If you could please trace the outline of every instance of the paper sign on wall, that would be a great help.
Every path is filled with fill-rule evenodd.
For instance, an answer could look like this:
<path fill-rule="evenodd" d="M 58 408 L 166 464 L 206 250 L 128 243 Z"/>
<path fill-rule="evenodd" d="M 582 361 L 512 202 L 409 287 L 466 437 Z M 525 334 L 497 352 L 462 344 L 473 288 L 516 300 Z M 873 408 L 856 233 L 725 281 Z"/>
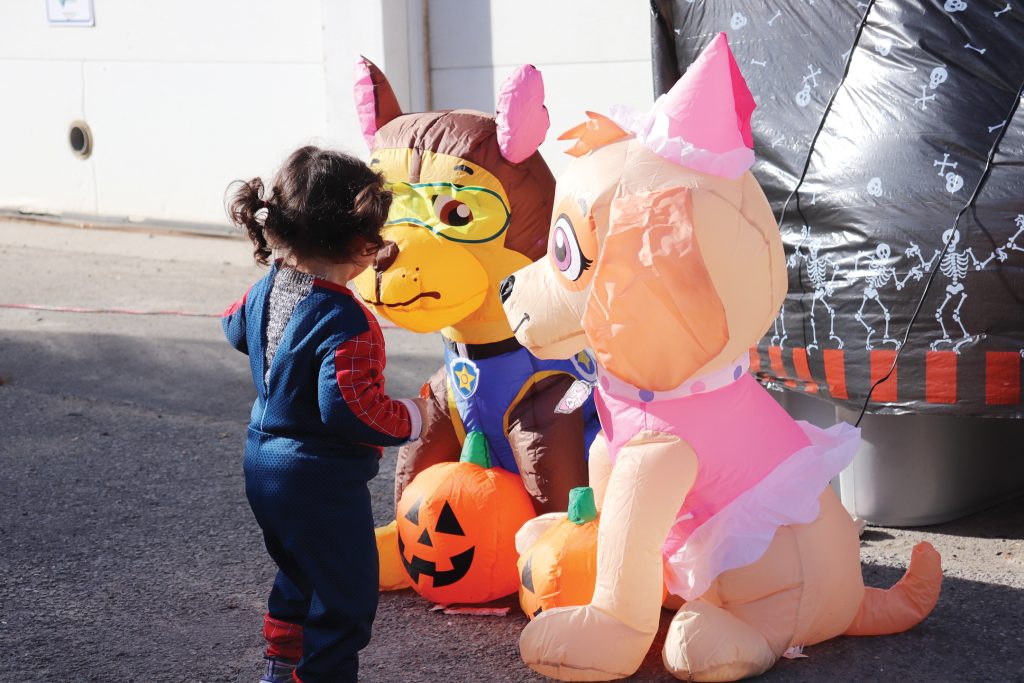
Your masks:
<path fill-rule="evenodd" d="M 76 26 L 84 26 L 89 27 L 94 26 L 93 0 L 46 0 L 47 17 L 49 25 Z"/>

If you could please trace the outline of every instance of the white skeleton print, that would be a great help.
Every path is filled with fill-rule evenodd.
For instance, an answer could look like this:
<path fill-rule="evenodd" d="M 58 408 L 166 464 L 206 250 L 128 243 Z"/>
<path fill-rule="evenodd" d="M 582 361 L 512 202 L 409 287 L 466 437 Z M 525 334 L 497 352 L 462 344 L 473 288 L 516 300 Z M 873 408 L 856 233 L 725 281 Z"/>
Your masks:
<path fill-rule="evenodd" d="M 830 255 L 820 256 L 820 241 L 810 239 L 810 228 L 805 224 L 801 230 L 802 240 L 787 261 L 787 267 L 792 268 L 797 267 L 798 259 L 804 259 L 807 274 L 814 287 L 814 291 L 810 313 L 810 319 L 812 335 L 812 343 L 806 346 L 808 352 L 819 347 L 816 333 L 815 310 L 816 305 L 819 300 L 829 313 L 830 319 L 829 339 L 837 342 L 837 348 L 842 349 L 844 345 L 843 340 L 834 333 L 835 309 L 826 301 L 834 292 L 834 282 L 840 271 L 836 262 Z M 832 276 L 828 278 L 828 267 L 832 268 Z M 806 254 L 800 250 L 806 244 Z"/>
<path fill-rule="evenodd" d="M 930 348 L 935 351 L 943 344 L 950 344 L 958 355 L 962 346 L 973 339 L 964 326 L 961 317 L 961 309 L 967 297 L 965 289 L 965 281 L 969 266 L 972 261 L 975 270 L 982 270 L 994 257 L 1005 261 L 1005 254 L 998 249 L 984 261 L 979 261 L 970 247 L 962 251 L 956 250 L 960 240 L 960 232 L 954 228 L 944 231 L 942 238 L 943 243 L 949 245 L 944 256 L 941 249 L 937 249 L 928 261 L 924 260 L 918 245 L 912 242 L 906 252 L 907 257 L 917 256 L 920 262 L 920 268 L 924 271 L 929 271 L 941 254 L 941 259 L 938 264 L 939 271 L 949 282 L 946 287 L 946 296 L 935 312 L 935 318 L 942 330 L 942 338 L 932 342 Z M 945 309 L 952 299 L 958 295 L 960 299 L 953 310 L 952 319 L 959 327 L 963 336 L 959 341 L 954 342 L 947 329 L 944 318 Z"/>
<path fill-rule="evenodd" d="M 869 300 L 876 302 L 882 312 L 884 323 L 881 344 L 890 343 L 898 350 L 902 342 L 889 336 L 890 311 L 881 301 L 878 290 L 885 287 L 891 279 L 895 283 L 897 291 L 902 290 L 908 280 L 913 277 L 918 281 L 923 275 L 919 266 L 913 266 L 904 278 L 900 280 L 895 268 L 886 264 L 891 256 L 890 247 L 885 243 L 880 243 L 873 252 L 861 252 L 856 255 L 855 270 L 860 259 L 867 257 L 868 274 L 865 278 L 866 283 L 860 307 L 854 317 L 864 326 L 867 333 L 865 348 L 869 351 L 873 349 L 872 338 L 878 331 L 864 320 L 864 308 Z"/>
<path fill-rule="evenodd" d="M 1015 220 L 1015 224 L 1018 228 L 1017 232 L 1011 237 L 1008 240 L 1004 247 L 997 248 L 994 253 L 1000 261 L 1005 261 L 1007 257 L 1005 250 L 1024 252 L 1024 247 L 1018 246 L 1015 241 L 1024 233 L 1024 214 L 1019 214 Z M 1024 350 L 1021 354 L 1024 355 Z"/>
<path fill-rule="evenodd" d="M 787 335 L 785 327 L 785 305 L 783 304 L 778 315 L 773 323 L 773 335 L 770 341 L 770 345 L 782 347 L 788 335 Z"/>

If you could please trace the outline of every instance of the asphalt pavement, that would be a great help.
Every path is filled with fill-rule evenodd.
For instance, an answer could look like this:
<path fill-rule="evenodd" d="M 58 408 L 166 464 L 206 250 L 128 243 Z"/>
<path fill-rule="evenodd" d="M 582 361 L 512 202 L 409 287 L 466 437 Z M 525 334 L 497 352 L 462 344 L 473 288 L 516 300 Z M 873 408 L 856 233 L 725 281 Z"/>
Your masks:
<path fill-rule="evenodd" d="M 0 681 L 257 681 L 261 663 L 261 621 L 274 571 L 244 497 L 241 458 L 245 427 L 254 392 L 245 358 L 224 343 L 217 315 L 261 275 L 242 240 L 0 222 L 0 603 Z M 929 539 L 943 555 L 946 579 L 939 605 L 926 622 L 906 634 L 873 638 L 842 638 L 806 649 L 806 658 L 781 661 L 762 681 L 1024 681 L 1024 500 L 1017 500 L 951 523 L 917 529 L 868 528 L 863 537 L 862 559 L 867 584 L 888 587 L 900 577 L 915 542 Z M 387 682 L 542 681 L 519 660 L 517 640 L 526 620 L 512 597 L 497 604 L 513 607 L 506 617 L 450 616 L 436 611 L 409 590 L 382 595 L 373 640 L 361 657 L 361 680 Z M 441 362 L 439 339 L 387 328 L 389 394 L 411 396 Z M 395 453 L 390 449 L 371 488 L 378 523 L 390 520 Z M 670 681 L 655 646 L 634 681 Z M 11 306 L 162 311 L 160 315 L 44 310 Z"/>

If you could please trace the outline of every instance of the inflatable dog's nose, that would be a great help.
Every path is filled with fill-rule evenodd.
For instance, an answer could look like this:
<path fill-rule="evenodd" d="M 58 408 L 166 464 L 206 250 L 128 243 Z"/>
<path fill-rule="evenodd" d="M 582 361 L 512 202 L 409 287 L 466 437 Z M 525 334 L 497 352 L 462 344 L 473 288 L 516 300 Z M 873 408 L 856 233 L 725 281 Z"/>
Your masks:
<path fill-rule="evenodd" d="M 502 304 L 511 296 L 515 280 L 514 275 L 510 275 L 502 281 L 499 289 L 499 293 Z"/>
<path fill-rule="evenodd" d="M 377 251 L 373 264 L 374 271 L 379 272 L 383 272 L 390 268 L 397 258 L 399 254 L 399 249 L 396 243 L 392 241 L 385 241 L 383 247 Z"/>

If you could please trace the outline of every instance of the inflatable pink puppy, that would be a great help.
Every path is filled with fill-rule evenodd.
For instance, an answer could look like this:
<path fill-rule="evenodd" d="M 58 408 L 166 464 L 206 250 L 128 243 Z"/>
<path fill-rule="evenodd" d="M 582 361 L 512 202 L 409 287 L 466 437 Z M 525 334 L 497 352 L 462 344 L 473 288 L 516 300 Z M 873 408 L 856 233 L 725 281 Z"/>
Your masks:
<path fill-rule="evenodd" d="M 547 610 L 526 626 L 520 642 L 523 659 L 532 669 L 562 680 L 606 680 L 630 676 L 641 665 L 658 628 L 663 570 L 670 591 L 688 600 L 673 618 L 663 651 L 664 666 L 679 679 L 704 681 L 734 680 L 766 672 L 789 648 L 814 644 L 844 634 L 889 634 L 913 627 L 933 609 L 941 587 L 940 557 L 928 543 L 915 548 L 907 576 L 888 592 L 863 586 L 857 529 L 828 484 L 848 464 L 859 445 L 859 431 L 846 424 L 823 431 L 789 417 L 748 372 L 748 349 L 767 331 L 785 296 L 787 283 L 781 238 L 764 193 L 748 170 L 753 162 L 750 117 L 755 105 L 722 33 L 711 43 L 678 83 L 645 114 L 614 111 L 611 119 L 597 115 L 564 136 L 578 140 L 570 153 L 578 158 L 558 181 L 547 257 L 518 271 L 503 286 L 504 308 L 519 341 L 540 358 L 567 357 L 590 345 L 600 364 L 596 400 L 608 448 L 591 450 L 592 485 L 603 494 L 596 589 L 590 605 Z M 529 523 L 519 535 L 534 533 Z"/>

